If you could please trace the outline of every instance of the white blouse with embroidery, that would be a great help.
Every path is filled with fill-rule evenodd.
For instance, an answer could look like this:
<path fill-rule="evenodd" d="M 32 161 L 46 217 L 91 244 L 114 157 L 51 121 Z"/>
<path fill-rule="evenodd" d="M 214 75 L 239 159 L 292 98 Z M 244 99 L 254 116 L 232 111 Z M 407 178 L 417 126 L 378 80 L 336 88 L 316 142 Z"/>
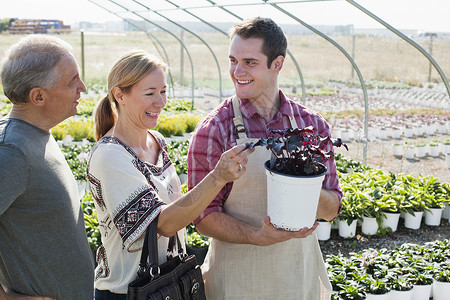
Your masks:
<path fill-rule="evenodd" d="M 96 258 L 98 265 L 95 271 L 95 287 L 100 290 L 109 290 L 115 293 L 126 294 L 128 284 L 137 277 L 137 274 L 145 232 L 148 226 L 161 211 L 161 206 L 172 202 L 181 196 L 181 185 L 175 169 L 169 158 L 166 143 L 162 135 L 155 131 L 149 131 L 159 144 L 161 150 L 155 165 L 144 162 L 135 154 L 133 150 L 116 138 L 106 136 L 99 140 L 92 149 L 88 163 L 88 176 L 90 184 L 90 188 L 95 204 L 101 237 L 103 245 L 97 250 Z M 160 263 L 165 261 L 168 238 L 160 236 L 158 240 L 158 253 Z M 178 233 L 181 241 L 184 241 L 184 229 Z"/>

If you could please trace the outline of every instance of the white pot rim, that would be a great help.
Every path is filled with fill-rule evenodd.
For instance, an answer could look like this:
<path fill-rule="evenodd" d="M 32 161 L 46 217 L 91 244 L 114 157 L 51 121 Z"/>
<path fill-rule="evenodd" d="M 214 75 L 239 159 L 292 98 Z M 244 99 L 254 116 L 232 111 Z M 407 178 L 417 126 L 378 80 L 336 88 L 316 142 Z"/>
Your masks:
<path fill-rule="evenodd" d="M 288 177 L 297 178 L 312 178 L 321 177 L 327 174 L 328 170 L 326 166 L 320 163 L 317 163 L 321 165 L 325 168 L 325 171 L 320 174 L 314 175 L 302 176 L 304 175 L 292 175 L 278 172 L 273 170 L 269 167 L 270 163 L 270 160 L 267 160 L 264 164 L 265 169 L 269 172 L 274 174 Z"/>

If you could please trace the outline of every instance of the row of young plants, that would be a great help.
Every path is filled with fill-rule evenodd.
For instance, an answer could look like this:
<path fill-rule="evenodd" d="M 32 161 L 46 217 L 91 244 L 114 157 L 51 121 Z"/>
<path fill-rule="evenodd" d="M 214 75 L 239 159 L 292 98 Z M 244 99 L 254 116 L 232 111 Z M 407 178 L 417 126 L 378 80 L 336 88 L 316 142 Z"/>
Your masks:
<path fill-rule="evenodd" d="M 340 174 L 340 183 L 343 190 L 343 202 L 344 206 L 339 218 L 345 220 L 360 219 L 364 216 L 369 217 L 374 217 L 381 220 L 382 212 L 400 213 L 402 211 L 412 214 L 416 212 L 428 210 L 431 208 L 439 208 L 443 209 L 449 202 L 450 189 L 448 183 L 440 183 L 437 178 L 430 176 L 417 176 L 389 173 L 374 169 L 370 169 L 363 172 Z"/>
<path fill-rule="evenodd" d="M 389 251 L 385 249 L 368 249 L 355 253 L 350 253 L 348 258 L 341 255 L 327 255 L 325 259 L 328 274 L 333 290 L 332 299 L 350 299 L 354 300 L 365 299 L 403 299 L 428 300 L 431 296 L 435 300 L 442 300 L 447 299 L 450 291 L 450 240 L 445 239 L 441 241 L 435 241 L 420 245 L 408 243 Z M 373 295 L 385 295 L 385 298 L 378 296 Z M 401 298 L 406 295 L 406 298 Z"/>
<path fill-rule="evenodd" d="M 450 192 L 448 183 L 440 183 L 434 176 L 415 176 L 382 172 L 381 170 L 373 169 L 357 161 L 348 158 L 338 153 L 335 158 L 341 186 L 343 190 L 343 208 L 338 218 L 338 222 L 350 224 L 358 220 L 362 221 L 366 217 L 375 218 L 378 225 L 377 232 L 383 234 L 393 231 L 397 228 L 382 226 L 386 215 L 392 213 L 400 214 L 401 211 L 411 214 L 418 214 L 418 212 L 428 211 L 432 208 L 443 208 L 449 201 Z M 82 146 L 75 145 L 61 148 L 76 179 L 80 181 L 87 181 L 86 174 L 86 162 L 92 143 Z M 179 176 L 187 173 L 187 153 L 189 145 L 189 140 L 182 141 L 172 141 L 168 143 L 169 155 L 173 162 Z M 355 229 L 352 236 L 344 237 L 353 237 L 357 229 Z"/>
<path fill-rule="evenodd" d="M 337 219 L 340 231 L 339 235 L 345 238 L 351 238 L 355 236 L 358 221 L 362 223 L 362 230 L 364 234 L 386 234 L 397 229 L 398 220 L 401 215 L 405 218 L 405 227 L 412 229 L 419 229 L 422 216 L 426 215 L 425 224 L 435 226 L 440 225 L 442 214 L 450 203 L 450 187 L 448 183 L 441 183 L 435 176 L 416 176 L 386 172 L 376 169 L 365 167 L 357 172 L 339 172 L 340 184 L 343 192 L 342 203 L 342 209 Z M 369 229 L 367 223 L 375 225 Z M 351 228 L 345 233 L 340 233 L 348 228 Z M 392 217 L 395 224 L 389 223 Z"/>
<path fill-rule="evenodd" d="M 62 145 L 61 149 L 70 168 L 76 180 L 81 181 L 87 181 L 87 175 L 86 171 L 88 155 L 94 143 L 89 142 L 84 145 L 72 144 L 70 146 L 66 146 Z M 174 165 L 178 175 L 185 174 L 187 173 L 187 154 L 189 145 L 189 141 L 185 140 L 183 141 L 171 141 L 167 144 L 169 155 Z"/>
<path fill-rule="evenodd" d="M 192 107 L 192 101 L 175 98 L 169 99 L 162 113 L 159 118 L 158 123 L 155 129 L 166 137 L 175 136 L 182 136 L 186 133 L 192 132 L 200 119 L 204 117 L 205 113 L 198 110 Z M 67 144 L 73 141 L 81 141 L 86 140 L 91 142 L 95 142 L 94 135 L 94 131 L 93 112 L 98 99 L 91 97 L 82 99 L 77 107 L 77 115 L 62 122 L 51 129 L 52 134 L 57 141 L 63 141 Z M 12 104 L 6 99 L 2 99 L 0 105 L 0 116 L 7 115 L 12 108 Z"/>

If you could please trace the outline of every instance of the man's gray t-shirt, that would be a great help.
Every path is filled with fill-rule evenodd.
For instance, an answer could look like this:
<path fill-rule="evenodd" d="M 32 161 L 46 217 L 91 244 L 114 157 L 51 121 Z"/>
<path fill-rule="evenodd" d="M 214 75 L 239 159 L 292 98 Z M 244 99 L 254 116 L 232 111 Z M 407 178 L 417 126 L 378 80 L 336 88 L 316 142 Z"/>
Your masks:
<path fill-rule="evenodd" d="M 24 121 L 10 118 L 2 118 L 0 122 L 0 283 L 17 293 L 52 297 L 59 300 L 70 299 L 93 299 L 93 286 L 94 278 L 93 256 L 87 241 L 83 217 L 78 196 L 77 186 L 67 162 L 50 132 L 42 130 Z"/>

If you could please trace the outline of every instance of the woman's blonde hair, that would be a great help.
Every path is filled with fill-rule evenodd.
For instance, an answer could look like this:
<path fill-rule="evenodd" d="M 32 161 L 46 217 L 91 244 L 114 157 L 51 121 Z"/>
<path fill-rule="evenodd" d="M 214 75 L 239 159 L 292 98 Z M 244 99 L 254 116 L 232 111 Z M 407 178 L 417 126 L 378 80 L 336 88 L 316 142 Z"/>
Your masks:
<path fill-rule="evenodd" d="M 128 93 L 133 86 L 143 78 L 157 68 L 160 68 L 165 71 L 167 70 L 167 65 L 162 61 L 156 57 L 142 50 L 133 50 L 124 54 L 115 61 L 108 75 L 108 95 L 105 97 L 97 104 L 94 115 L 95 127 L 95 136 L 96 140 L 100 139 L 113 127 L 117 120 L 118 112 L 118 105 L 112 91 L 114 87 L 118 87 L 124 93 Z"/>

